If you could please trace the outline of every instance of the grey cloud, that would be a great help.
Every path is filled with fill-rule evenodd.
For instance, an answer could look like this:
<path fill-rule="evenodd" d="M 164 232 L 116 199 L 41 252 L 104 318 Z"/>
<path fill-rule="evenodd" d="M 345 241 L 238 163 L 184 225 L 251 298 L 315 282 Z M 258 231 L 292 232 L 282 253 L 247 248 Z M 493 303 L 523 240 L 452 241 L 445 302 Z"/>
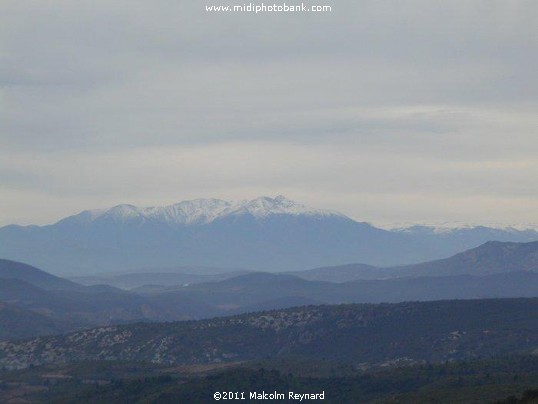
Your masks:
<path fill-rule="evenodd" d="M 538 4 L 534 1 L 351 1 L 327 2 L 333 5 L 334 13 L 321 15 L 261 15 L 204 13 L 204 1 L 98 1 L 67 2 L 3 1 L 0 24 L 0 190 L 10 197 L 3 224 L 22 215 L 15 201 L 31 195 L 48 205 L 39 221 L 58 213 L 58 203 L 70 211 L 121 202 L 171 202 L 183 196 L 224 196 L 233 199 L 280 192 L 312 202 L 317 200 L 365 219 L 386 217 L 428 219 L 416 213 L 425 212 L 433 219 L 455 214 L 449 206 L 435 210 L 439 197 L 451 199 L 466 218 L 479 213 L 480 197 L 492 206 L 490 216 L 502 215 L 511 200 L 526 199 L 509 206 L 532 206 L 538 196 L 532 177 L 536 177 L 538 89 Z M 520 209 L 521 220 L 532 214 Z"/>

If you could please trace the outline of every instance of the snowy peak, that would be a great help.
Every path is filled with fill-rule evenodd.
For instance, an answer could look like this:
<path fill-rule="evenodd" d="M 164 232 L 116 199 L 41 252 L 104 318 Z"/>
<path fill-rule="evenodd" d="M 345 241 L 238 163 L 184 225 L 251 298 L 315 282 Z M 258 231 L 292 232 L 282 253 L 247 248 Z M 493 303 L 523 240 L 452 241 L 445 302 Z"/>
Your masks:
<path fill-rule="evenodd" d="M 141 209 L 137 208 L 136 206 L 123 204 L 124 205 L 119 205 L 112 208 L 104 212 L 100 215 L 96 213 L 95 217 L 101 217 L 120 218 L 124 221 L 135 218 L 142 217 L 142 213 Z"/>
<path fill-rule="evenodd" d="M 154 208 L 161 211 L 157 214 L 163 222 L 179 224 L 201 224 L 210 223 L 218 217 L 222 215 L 231 207 L 232 203 L 230 202 L 217 199 L 196 199 L 194 200 L 180 202 L 176 204 L 161 208 Z"/>
<path fill-rule="evenodd" d="M 279 195 L 275 198 L 265 197 L 260 197 L 250 201 L 243 201 L 237 204 L 234 210 L 228 213 L 237 215 L 242 214 L 249 214 L 257 218 L 264 218 L 268 216 L 277 214 L 298 216 L 296 215 L 317 216 L 335 216 L 346 217 L 338 212 L 336 212 L 325 210 L 319 210 L 310 208 Z"/>
<path fill-rule="evenodd" d="M 136 223 L 155 222 L 173 225 L 195 225 L 206 224 L 227 216 L 250 215 L 257 219 L 262 219 L 272 215 L 289 215 L 296 216 L 300 215 L 322 217 L 334 216 L 345 218 L 347 217 L 337 212 L 309 208 L 280 195 L 274 198 L 268 197 L 261 197 L 251 200 L 245 200 L 237 202 L 214 199 L 198 199 L 180 202 L 172 205 L 161 207 L 140 207 L 124 204 L 108 209 L 85 211 L 77 215 L 65 219 L 60 222 L 79 223 L 87 223 L 109 221 L 123 223 Z"/>

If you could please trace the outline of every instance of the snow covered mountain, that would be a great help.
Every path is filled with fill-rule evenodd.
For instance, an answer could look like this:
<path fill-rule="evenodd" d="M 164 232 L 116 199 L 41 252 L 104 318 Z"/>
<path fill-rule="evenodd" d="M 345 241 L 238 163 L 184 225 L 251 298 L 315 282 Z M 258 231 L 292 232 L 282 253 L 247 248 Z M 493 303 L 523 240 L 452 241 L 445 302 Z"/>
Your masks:
<path fill-rule="evenodd" d="M 120 205 L 109 209 L 86 211 L 48 226 L 22 226 L 12 225 L 0 228 L 0 257 L 30 264 L 60 275 L 89 275 L 101 272 L 133 271 L 142 268 L 166 269 L 183 266 L 234 268 L 271 271 L 296 270 L 355 263 L 383 266 L 412 264 L 446 257 L 493 240 L 502 241 L 525 242 L 538 240 L 538 232 L 495 229 L 484 227 L 466 228 L 442 233 L 424 227 L 395 231 L 383 230 L 364 222 L 358 222 L 340 213 L 310 208 L 280 196 L 274 198 L 262 197 L 247 201 L 233 202 L 214 199 L 199 199 L 181 202 L 170 206 L 141 208 L 130 205 Z"/>
<path fill-rule="evenodd" d="M 85 211 L 77 215 L 63 219 L 58 223 L 67 224 L 88 224 L 101 221 L 112 221 L 120 223 L 138 223 L 157 222 L 172 226 L 181 225 L 194 225 L 207 224 L 219 219 L 229 216 L 249 215 L 257 219 L 262 219 L 272 215 L 288 215 L 297 216 L 301 215 L 315 217 L 339 216 L 344 218 L 345 216 L 337 212 L 310 208 L 286 198 L 281 195 L 274 198 L 266 197 L 261 197 L 251 200 L 245 200 L 237 202 L 214 199 L 198 199 L 180 202 L 172 205 L 161 207 L 137 207 L 132 205 L 122 204 L 109 209 Z"/>

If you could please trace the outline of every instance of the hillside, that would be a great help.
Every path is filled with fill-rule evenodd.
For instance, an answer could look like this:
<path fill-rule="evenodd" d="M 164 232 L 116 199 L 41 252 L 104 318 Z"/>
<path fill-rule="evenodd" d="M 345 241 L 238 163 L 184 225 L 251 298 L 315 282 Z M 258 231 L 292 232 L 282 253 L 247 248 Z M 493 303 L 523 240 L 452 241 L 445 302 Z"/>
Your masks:
<path fill-rule="evenodd" d="M 44 335 L 57 334 L 71 330 L 64 325 L 44 315 L 31 311 L 22 309 L 15 306 L 0 302 L 0 340 L 5 339 L 20 339 L 33 337 L 37 335 Z"/>
<path fill-rule="evenodd" d="M 538 242 L 519 243 L 491 241 L 477 247 L 457 254 L 445 259 L 405 266 L 380 268 L 362 264 L 352 264 L 340 266 L 322 267 L 304 271 L 289 272 L 289 274 L 308 280 L 316 280 L 332 282 L 345 282 L 357 280 L 370 280 L 406 277 L 443 276 L 470 275 L 481 276 L 487 275 L 521 271 L 538 272 Z"/>
<path fill-rule="evenodd" d="M 398 267 L 393 269 L 398 276 L 444 276 L 468 274 L 480 275 L 484 275 L 507 272 L 524 271 L 529 271 L 538 272 L 538 242 L 521 243 L 490 241 L 476 248 L 455 255 L 449 258 L 410 266 Z"/>
<path fill-rule="evenodd" d="M 444 301 L 437 302 L 367 305 L 313 306 L 209 320 L 160 324 L 137 324 L 96 328 L 64 336 L 46 337 L 20 342 L 0 342 L 0 366 L 16 369 L 40 364 L 90 360 L 146 361 L 161 364 L 180 364 L 213 363 L 250 360 L 271 357 L 300 356 L 313 359 L 336 360 L 373 365 L 398 360 L 414 363 L 422 361 L 441 362 L 454 359 L 465 359 L 536 350 L 538 346 L 538 299 L 512 299 L 506 300 Z"/>
<path fill-rule="evenodd" d="M 80 289 L 80 285 L 62 278 L 58 277 L 34 267 L 26 264 L 5 259 L 0 259 L 0 279 L 15 279 L 23 281 L 40 288 L 47 290 L 75 290 Z"/>

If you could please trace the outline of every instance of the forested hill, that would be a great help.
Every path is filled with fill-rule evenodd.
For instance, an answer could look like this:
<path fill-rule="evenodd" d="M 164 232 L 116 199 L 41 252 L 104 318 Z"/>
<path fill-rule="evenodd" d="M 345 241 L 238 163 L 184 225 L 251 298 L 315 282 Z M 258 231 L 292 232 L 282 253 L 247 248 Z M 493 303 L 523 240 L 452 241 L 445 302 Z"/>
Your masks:
<path fill-rule="evenodd" d="M 90 360 L 144 361 L 165 364 L 216 363 L 293 355 L 311 358 L 341 360 L 374 365 L 394 361 L 416 362 L 427 361 L 437 362 L 454 359 L 468 359 L 517 352 L 531 352 L 538 349 L 538 299 L 505 299 L 386 304 L 370 304 L 327 306 L 311 306 L 207 320 L 158 324 L 143 323 L 121 326 L 102 327 L 63 336 L 43 337 L 21 342 L 0 342 L 0 366 L 7 368 L 22 368 L 37 364 Z"/>

